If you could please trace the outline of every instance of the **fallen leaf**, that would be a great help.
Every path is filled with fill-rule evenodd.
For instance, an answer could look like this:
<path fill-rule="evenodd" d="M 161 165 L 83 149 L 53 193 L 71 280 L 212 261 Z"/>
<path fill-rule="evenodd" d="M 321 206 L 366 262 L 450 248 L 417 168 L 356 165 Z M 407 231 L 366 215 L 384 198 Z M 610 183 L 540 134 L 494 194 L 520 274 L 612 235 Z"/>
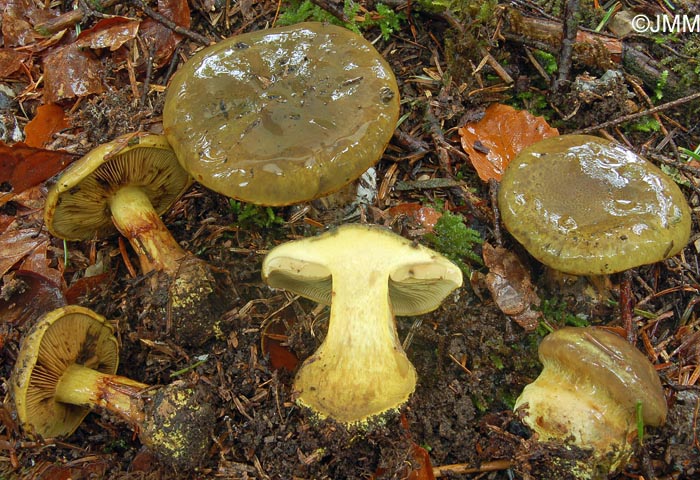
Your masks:
<path fill-rule="evenodd" d="M 442 215 L 441 213 L 430 207 L 424 206 L 418 203 L 403 203 L 392 207 L 387 210 L 387 213 L 392 217 L 404 216 L 408 218 L 413 222 L 426 229 L 427 232 L 432 232 L 437 222 Z"/>
<path fill-rule="evenodd" d="M 75 43 L 81 48 L 89 48 L 96 49 L 107 48 L 111 51 L 115 51 L 128 41 L 135 38 L 139 28 L 140 21 L 124 17 L 108 17 L 97 22 L 92 28 L 82 31 Z"/>
<path fill-rule="evenodd" d="M 274 369 L 283 369 L 290 372 L 295 371 L 298 363 L 298 359 L 295 354 L 291 351 L 287 345 L 286 329 L 283 321 L 272 321 L 264 327 L 261 337 L 261 347 L 263 354 L 268 355 L 271 364 Z"/>
<path fill-rule="evenodd" d="M 540 303 L 540 299 L 535 291 L 528 271 L 517 256 L 503 247 L 494 247 L 485 242 L 482 253 L 485 266 L 490 268 L 485 280 L 488 288 L 496 304 L 502 312 L 510 317 L 523 328 L 527 331 L 535 330 L 543 313 L 535 309 Z"/>
<path fill-rule="evenodd" d="M 10 323 L 20 328 L 26 322 L 32 322 L 37 318 L 45 313 L 66 305 L 66 300 L 60 288 L 50 280 L 35 272 L 20 270 L 15 270 L 2 277 L 2 294 L 0 298 L 0 318 L 5 322 Z"/>
<path fill-rule="evenodd" d="M 19 52 L 10 48 L 0 48 L 0 78 L 7 78 L 21 69 L 21 65 L 29 59 L 30 55 L 26 52 Z"/>
<path fill-rule="evenodd" d="M 43 65 L 44 79 L 44 103 L 55 103 L 64 99 L 84 96 L 103 92 L 104 88 L 101 79 L 103 68 L 101 62 L 94 56 L 90 50 L 80 48 L 73 42 L 72 44 L 52 50 L 44 57 Z"/>
<path fill-rule="evenodd" d="M 154 54 L 153 63 L 156 68 L 160 68 L 168 63 L 177 46 L 182 39 L 181 35 L 174 32 L 159 22 L 147 18 L 142 22 L 141 29 L 141 35 L 147 45 L 151 46 Z M 189 6 L 186 0 L 158 0 L 158 12 L 178 25 L 184 28 L 189 28 L 191 23 L 191 16 Z"/>
<path fill-rule="evenodd" d="M 558 130 L 549 126 L 543 118 L 535 116 L 526 111 L 520 111 L 504 104 L 493 104 L 486 109 L 483 119 L 478 122 L 465 125 L 458 130 L 461 137 L 461 143 L 464 150 L 468 155 L 480 178 L 487 182 L 491 179 L 500 180 L 505 169 L 510 161 L 524 148 L 542 139 L 558 135 Z"/>
<path fill-rule="evenodd" d="M 8 184 L 15 195 L 33 186 L 38 185 L 62 170 L 79 156 L 77 155 L 60 151 L 53 151 L 31 147 L 21 143 L 9 146 L 0 141 L 0 184 Z"/>
<path fill-rule="evenodd" d="M 69 127 L 70 123 L 66 117 L 63 108 L 53 103 L 48 103 L 38 107 L 35 117 L 25 126 L 25 144 L 31 147 L 41 148 L 47 146 L 52 140 L 54 134 Z"/>
<path fill-rule="evenodd" d="M 45 234 L 41 234 L 34 228 L 16 230 L 12 229 L 4 232 L 0 237 L 0 276 L 4 275 L 16 264 L 29 254 L 36 248 L 43 243 L 48 243 L 48 238 Z"/>

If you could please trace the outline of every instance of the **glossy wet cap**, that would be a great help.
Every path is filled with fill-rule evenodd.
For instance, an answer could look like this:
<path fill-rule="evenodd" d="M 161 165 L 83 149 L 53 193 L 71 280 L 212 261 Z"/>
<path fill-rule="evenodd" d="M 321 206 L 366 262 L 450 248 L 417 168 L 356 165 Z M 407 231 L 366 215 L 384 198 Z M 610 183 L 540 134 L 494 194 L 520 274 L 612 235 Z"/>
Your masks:
<path fill-rule="evenodd" d="M 402 316 L 420 315 L 436 309 L 450 292 L 462 285 L 462 272 L 456 265 L 435 251 L 406 239 L 382 227 L 357 224 L 347 224 L 317 236 L 286 243 L 274 248 L 265 258 L 262 269 L 263 279 L 272 287 L 286 289 L 323 304 L 332 305 L 332 275 L 343 275 L 346 270 L 361 269 L 376 272 L 376 278 L 386 276 L 389 283 L 389 298 L 394 314 Z"/>
<path fill-rule="evenodd" d="M 620 336 L 603 329 L 594 327 L 566 327 L 553 332 L 543 339 L 539 347 L 539 357 L 543 365 L 568 372 L 566 377 L 578 382 L 588 379 L 594 384 L 608 391 L 613 399 L 634 416 L 637 402 L 641 402 L 644 424 L 654 426 L 662 425 L 665 421 L 667 413 L 667 406 L 659 376 L 650 361 L 637 349 Z"/>
<path fill-rule="evenodd" d="M 89 408 L 60 402 L 54 399 L 55 388 L 66 368 L 76 363 L 106 374 L 115 374 L 118 366 L 118 345 L 111 325 L 101 316 L 84 307 L 76 306 L 65 306 L 43 315 L 24 338 L 10 380 L 10 385 L 19 421 L 27 434 L 45 438 L 71 435 L 89 412 Z"/>
<path fill-rule="evenodd" d="M 333 192 L 355 179 L 380 159 L 394 131 L 399 113 L 399 94 L 395 77 L 388 64 L 368 41 L 348 29 L 328 24 L 310 22 L 248 33 L 230 38 L 200 51 L 188 60 L 173 77 L 167 93 L 163 116 L 165 133 L 182 165 L 196 180 L 212 190 L 246 202 L 265 205 L 287 205 L 310 200 Z"/>
<path fill-rule="evenodd" d="M 508 166 L 501 182 L 498 201 L 503 221 L 509 232 L 539 261 L 557 270 L 578 275 L 608 274 L 663 260 L 680 252 L 689 240 L 691 224 L 690 209 L 679 187 L 653 164 L 615 143 L 597 137 L 584 135 L 563 135 L 545 139 L 523 150 Z"/>
<path fill-rule="evenodd" d="M 159 215 L 167 211 L 192 183 L 191 177 L 182 169 L 164 136 L 147 134 L 128 134 L 97 147 L 68 167 L 49 191 L 45 204 L 44 217 L 46 225 L 52 235 L 68 240 L 85 240 L 104 237 L 117 233 L 112 221 L 108 202 L 111 195 L 121 187 L 129 185 L 141 187 Z"/>

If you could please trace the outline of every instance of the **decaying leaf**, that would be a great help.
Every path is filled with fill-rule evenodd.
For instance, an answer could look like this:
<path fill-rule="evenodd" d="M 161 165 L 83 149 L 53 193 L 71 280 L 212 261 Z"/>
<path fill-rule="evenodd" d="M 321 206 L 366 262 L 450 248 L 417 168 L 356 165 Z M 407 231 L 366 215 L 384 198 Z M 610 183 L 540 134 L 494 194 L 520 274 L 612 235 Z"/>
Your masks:
<path fill-rule="evenodd" d="M 22 52 L 9 48 L 0 48 L 0 78 L 6 78 L 21 70 L 22 63 L 27 61 L 31 56 L 26 52 Z"/>
<path fill-rule="evenodd" d="M 469 156 L 472 163 L 480 178 L 487 182 L 491 179 L 500 180 L 507 165 L 522 149 L 544 138 L 558 135 L 558 130 L 549 126 L 543 118 L 535 116 L 526 111 L 520 111 L 504 104 L 493 104 L 486 109 L 484 116 L 479 122 L 468 124 L 458 130 L 461 137 L 461 143 L 464 150 Z"/>
<path fill-rule="evenodd" d="M 437 222 L 442 214 L 433 208 L 428 206 L 424 206 L 419 203 L 404 203 L 393 206 L 386 211 L 392 217 L 397 217 L 402 216 L 407 218 L 411 222 L 417 226 L 424 228 L 428 232 L 432 232 Z"/>
<path fill-rule="evenodd" d="M 149 18 L 143 21 L 141 27 L 141 35 L 145 40 L 146 44 L 150 45 L 153 50 L 154 55 L 153 62 L 155 67 L 159 68 L 168 63 L 178 44 L 183 37 L 160 23 Z M 191 18 L 189 6 L 186 0 L 158 0 L 158 12 L 178 25 L 189 29 L 191 22 Z"/>
<path fill-rule="evenodd" d="M 70 123 L 66 117 L 63 108 L 55 104 L 49 103 L 38 107 L 35 117 L 25 126 L 25 142 L 27 146 L 41 148 L 47 146 L 51 141 L 54 134 L 69 127 Z"/>
<path fill-rule="evenodd" d="M 36 228 L 27 228 L 18 230 L 10 229 L 0 235 L 0 277 L 8 272 L 13 266 L 31 253 L 35 249 L 39 247 L 42 243 L 48 243 L 49 240 L 47 235 L 39 233 Z"/>
<path fill-rule="evenodd" d="M 33 186 L 40 184 L 63 169 L 79 156 L 61 151 L 52 151 L 33 147 L 20 143 L 10 146 L 0 142 L 0 180 L 5 190 L 9 187 L 13 193 L 17 194 Z"/>
<path fill-rule="evenodd" d="M 4 321 L 20 327 L 27 322 L 31 322 L 45 313 L 65 305 L 66 300 L 60 288 L 52 281 L 35 272 L 23 270 L 15 270 L 3 276 L 2 281 L 2 288 L 0 292 L 0 317 Z"/>
<path fill-rule="evenodd" d="M 140 21 L 124 17 L 110 17 L 101 20 L 95 24 L 92 28 L 85 30 L 80 34 L 75 43 L 82 48 L 86 48 L 98 49 L 107 48 L 111 51 L 115 51 L 128 41 L 135 38 L 139 28 Z"/>
<path fill-rule="evenodd" d="M 527 331 L 534 330 L 543 314 L 535 308 L 540 305 L 540 299 L 535 292 L 528 271 L 516 255 L 502 247 L 494 247 L 487 243 L 483 243 L 483 258 L 485 265 L 489 268 L 489 272 L 486 276 L 485 282 L 496 304 L 502 312 L 510 317 Z"/>
<path fill-rule="evenodd" d="M 90 50 L 82 49 L 74 43 L 54 50 L 44 58 L 43 66 L 44 78 L 44 103 L 55 103 L 61 100 L 103 92 L 104 88 L 101 79 L 103 70 L 101 62 L 94 56 Z"/>

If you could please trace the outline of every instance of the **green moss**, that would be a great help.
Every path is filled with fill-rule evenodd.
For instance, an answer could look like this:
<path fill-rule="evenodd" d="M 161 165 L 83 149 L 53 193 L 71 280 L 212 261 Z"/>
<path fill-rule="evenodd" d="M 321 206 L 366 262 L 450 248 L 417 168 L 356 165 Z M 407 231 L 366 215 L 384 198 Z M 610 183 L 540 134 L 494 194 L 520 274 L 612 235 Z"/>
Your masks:
<path fill-rule="evenodd" d="M 270 207 L 264 207 L 246 203 L 231 199 L 229 203 L 231 211 L 236 217 L 236 224 L 241 227 L 247 227 L 254 226 L 266 229 L 276 225 L 280 225 L 284 224 L 284 219 L 276 214 L 274 210 Z"/>
<path fill-rule="evenodd" d="M 460 267 L 460 268 L 467 277 L 471 274 L 471 270 L 467 263 L 478 265 L 482 265 L 482 261 L 480 256 L 474 252 L 474 246 L 484 243 L 479 234 L 480 233 L 464 225 L 464 216 L 445 211 L 437 222 L 432 233 L 425 234 L 424 238 L 432 247 L 444 255 Z"/>

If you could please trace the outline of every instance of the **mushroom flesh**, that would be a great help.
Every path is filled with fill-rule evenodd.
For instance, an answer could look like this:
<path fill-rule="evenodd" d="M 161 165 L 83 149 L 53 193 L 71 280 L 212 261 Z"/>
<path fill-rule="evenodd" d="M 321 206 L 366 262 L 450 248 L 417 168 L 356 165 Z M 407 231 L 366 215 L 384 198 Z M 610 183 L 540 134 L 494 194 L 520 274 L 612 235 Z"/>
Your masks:
<path fill-rule="evenodd" d="M 330 316 L 327 335 L 318 350 L 302 364 L 294 381 L 299 403 L 308 407 L 322 418 L 329 417 L 345 425 L 361 425 L 383 413 L 397 409 L 406 402 L 415 389 L 416 372 L 406 355 L 398 338 L 394 315 L 419 315 L 436 309 L 447 295 L 462 284 L 462 275 L 459 268 L 440 254 L 380 227 L 355 224 L 348 224 L 315 237 L 288 242 L 272 249 L 263 261 L 262 278 L 272 287 L 286 289 L 323 304 L 330 305 Z"/>
<path fill-rule="evenodd" d="M 526 386 L 513 408 L 521 414 L 523 421 L 539 435 L 539 440 L 564 442 L 570 440 L 573 445 L 592 450 L 593 463 L 581 463 L 576 466 L 580 478 L 605 478 L 626 462 L 633 452 L 634 441 L 637 436 L 637 408 L 641 408 L 642 419 L 645 425 L 660 426 L 666 421 L 667 406 L 659 376 L 653 366 L 645 356 L 620 336 L 603 329 L 594 327 L 565 327 L 545 337 L 539 347 L 538 354 L 544 368 L 535 381 Z"/>

